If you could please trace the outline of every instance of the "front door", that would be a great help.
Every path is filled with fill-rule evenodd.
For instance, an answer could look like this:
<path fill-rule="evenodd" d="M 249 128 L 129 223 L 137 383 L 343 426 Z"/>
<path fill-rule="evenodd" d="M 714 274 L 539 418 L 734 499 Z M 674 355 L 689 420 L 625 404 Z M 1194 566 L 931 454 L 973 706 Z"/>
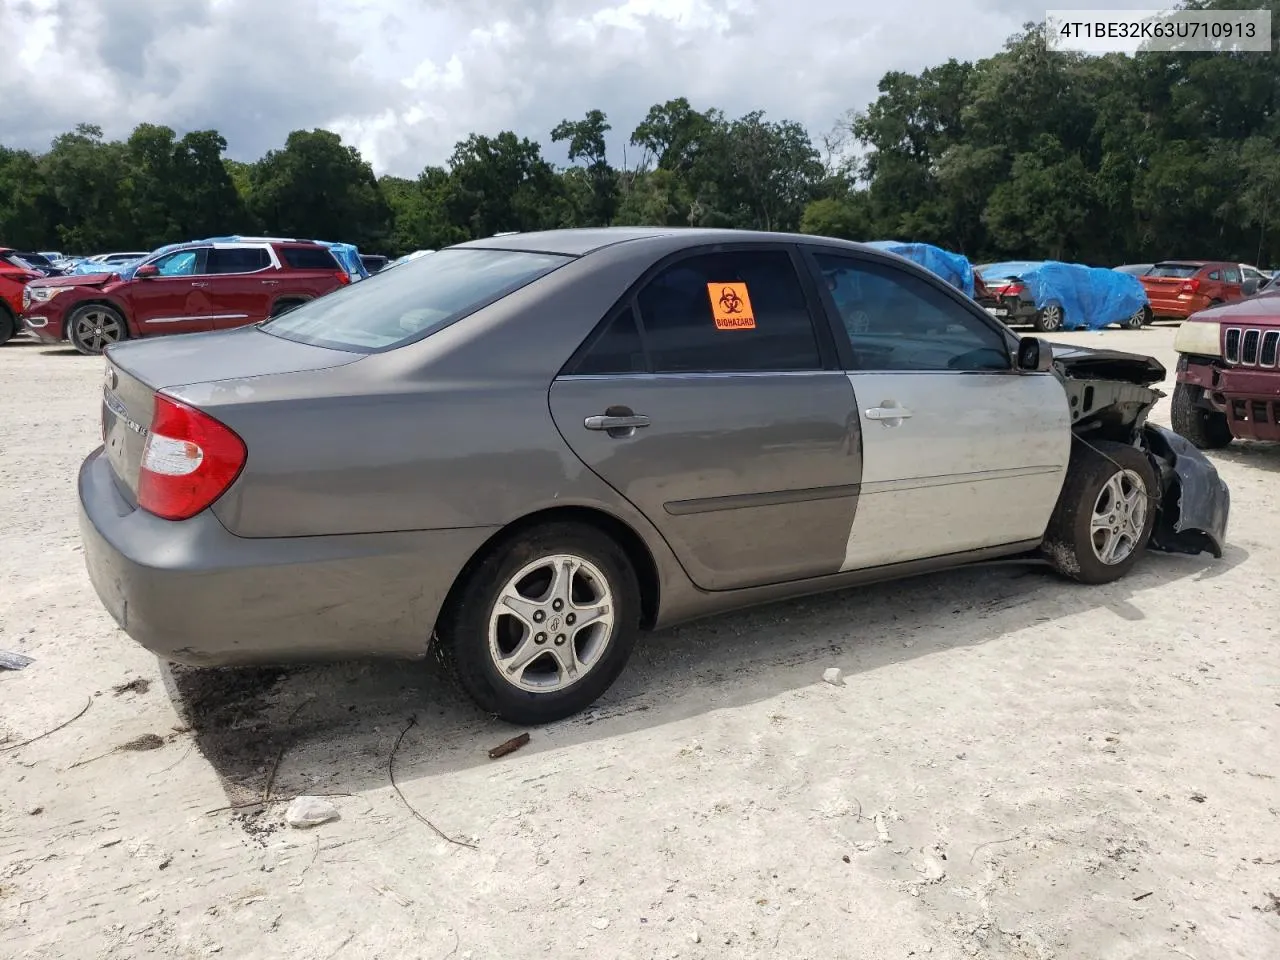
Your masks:
<path fill-rule="evenodd" d="M 207 331 L 213 328 L 207 317 L 209 302 L 205 292 L 208 277 L 203 276 L 206 247 L 173 251 L 148 262 L 158 269 L 159 275 L 135 279 L 128 283 L 126 301 L 143 336 Z"/>
<path fill-rule="evenodd" d="M 815 251 L 813 259 L 836 330 L 847 334 L 849 378 L 855 392 L 863 439 L 863 469 L 857 517 L 850 531 L 842 570 L 852 570 L 1041 539 L 1056 503 L 1070 456 L 1070 416 L 1065 390 L 1052 373 L 1030 374 L 1013 371 L 1007 337 L 975 304 L 888 261 Z"/>
<path fill-rule="evenodd" d="M 837 572 L 844 559 L 848 531 L 856 509 L 860 464 L 859 428 L 851 384 L 836 364 L 829 332 L 815 325 L 816 299 L 804 292 L 790 247 L 737 246 L 689 254 L 664 267 L 606 321 L 551 386 L 550 405 L 557 427 L 580 459 L 637 508 L 659 529 L 695 584 L 710 591 L 784 581 Z"/>

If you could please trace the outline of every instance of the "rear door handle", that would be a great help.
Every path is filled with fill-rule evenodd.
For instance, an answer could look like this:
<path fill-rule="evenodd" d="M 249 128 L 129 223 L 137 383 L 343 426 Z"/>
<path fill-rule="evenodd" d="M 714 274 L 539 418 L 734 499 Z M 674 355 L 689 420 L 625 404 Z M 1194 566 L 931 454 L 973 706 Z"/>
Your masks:
<path fill-rule="evenodd" d="M 192 282 L 191 286 L 194 288 L 201 288 L 209 286 L 207 282 L 203 282 L 195 281 L 197 282 Z"/>
<path fill-rule="evenodd" d="M 622 416 L 596 415 L 587 417 L 584 421 L 585 429 L 601 431 L 628 430 L 651 426 L 651 421 L 649 417 L 642 415 L 626 415 Z"/>
<path fill-rule="evenodd" d="M 912 412 L 906 408 L 894 406 L 882 406 L 880 407 L 875 407 L 865 410 L 865 415 L 868 420 L 884 421 L 906 419 L 912 417 Z"/>
<path fill-rule="evenodd" d="M 277 280 L 263 280 L 262 283 L 264 285 L 276 285 L 281 282 Z"/>

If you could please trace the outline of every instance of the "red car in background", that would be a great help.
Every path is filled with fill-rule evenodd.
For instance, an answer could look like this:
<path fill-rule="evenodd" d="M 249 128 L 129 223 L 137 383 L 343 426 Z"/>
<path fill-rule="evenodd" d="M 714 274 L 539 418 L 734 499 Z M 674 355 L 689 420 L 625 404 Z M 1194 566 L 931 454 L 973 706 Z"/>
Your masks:
<path fill-rule="evenodd" d="M 41 274 L 20 258 L 12 248 L 0 247 L 0 344 L 7 343 L 21 328 L 19 317 L 23 309 L 23 291 L 28 282 L 41 278 Z"/>
<path fill-rule="evenodd" d="M 1154 264 L 1148 272 L 1138 277 L 1147 294 L 1153 316 L 1158 319 L 1183 319 L 1201 310 L 1241 299 L 1243 279 L 1240 264 L 1228 262 L 1195 260 L 1170 260 Z"/>
<path fill-rule="evenodd" d="M 82 354 L 101 354 L 108 345 L 125 339 L 216 330 L 257 323 L 350 282 L 348 274 L 324 245 L 305 241 L 192 242 L 157 254 L 121 274 L 109 272 L 39 279 L 26 286 L 22 319 L 28 330 L 43 342 L 56 343 L 67 340 Z"/>

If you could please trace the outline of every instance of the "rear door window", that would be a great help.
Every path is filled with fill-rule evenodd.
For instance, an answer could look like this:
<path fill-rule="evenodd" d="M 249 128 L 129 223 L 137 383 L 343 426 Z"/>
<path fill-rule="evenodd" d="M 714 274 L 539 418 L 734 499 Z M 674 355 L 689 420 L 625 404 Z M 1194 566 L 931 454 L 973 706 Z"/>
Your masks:
<path fill-rule="evenodd" d="M 650 362 L 654 373 L 786 371 L 815 370 L 823 368 L 812 318 L 791 256 L 784 250 L 755 250 L 709 253 L 684 258 L 658 273 L 635 298 Z"/>
<path fill-rule="evenodd" d="M 1235 267 L 1228 267 L 1223 270 L 1223 279 L 1228 283 L 1237 284 L 1241 283 L 1241 275 L 1239 269 Z"/>
<path fill-rule="evenodd" d="M 353 284 L 306 303 L 264 324 L 260 329 L 275 336 L 314 345 L 356 352 L 376 352 L 399 347 L 419 339 L 531 283 L 574 259 L 563 255 L 504 250 L 450 249 L 404 264 L 380 276 L 378 282 Z"/>
<path fill-rule="evenodd" d="M 254 272 L 271 266 L 271 260 L 266 250 L 262 248 L 214 248 L 208 250 L 206 274 L 234 274 Z"/>

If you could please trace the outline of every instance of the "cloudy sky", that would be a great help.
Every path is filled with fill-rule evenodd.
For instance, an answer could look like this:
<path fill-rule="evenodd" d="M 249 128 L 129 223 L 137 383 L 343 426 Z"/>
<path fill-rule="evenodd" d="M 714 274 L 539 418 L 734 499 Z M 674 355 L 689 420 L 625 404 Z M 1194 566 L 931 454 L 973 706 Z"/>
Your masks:
<path fill-rule="evenodd" d="M 1043 19 L 1046 0 L 0 0 L 0 33 L 7 51 L 0 64 L 0 144 L 39 150 L 77 122 L 97 123 L 112 137 L 124 136 L 140 121 L 164 123 L 180 131 L 215 127 L 227 138 L 231 157 L 253 160 L 297 128 L 327 127 L 358 146 L 377 171 L 413 176 L 429 163 L 442 163 L 466 134 L 510 129 L 545 142 L 554 123 L 600 107 L 616 127 L 611 145 L 617 151 L 651 104 L 684 95 L 700 110 L 715 105 L 734 115 L 761 108 L 773 119 L 795 119 L 819 134 L 847 109 L 868 104 L 880 76 L 889 69 L 917 70 L 950 57 L 972 59 L 991 54 L 1026 21 Z M 1053 8 L 1113 6 L 1106 0 L 1050 0 Z"/>

